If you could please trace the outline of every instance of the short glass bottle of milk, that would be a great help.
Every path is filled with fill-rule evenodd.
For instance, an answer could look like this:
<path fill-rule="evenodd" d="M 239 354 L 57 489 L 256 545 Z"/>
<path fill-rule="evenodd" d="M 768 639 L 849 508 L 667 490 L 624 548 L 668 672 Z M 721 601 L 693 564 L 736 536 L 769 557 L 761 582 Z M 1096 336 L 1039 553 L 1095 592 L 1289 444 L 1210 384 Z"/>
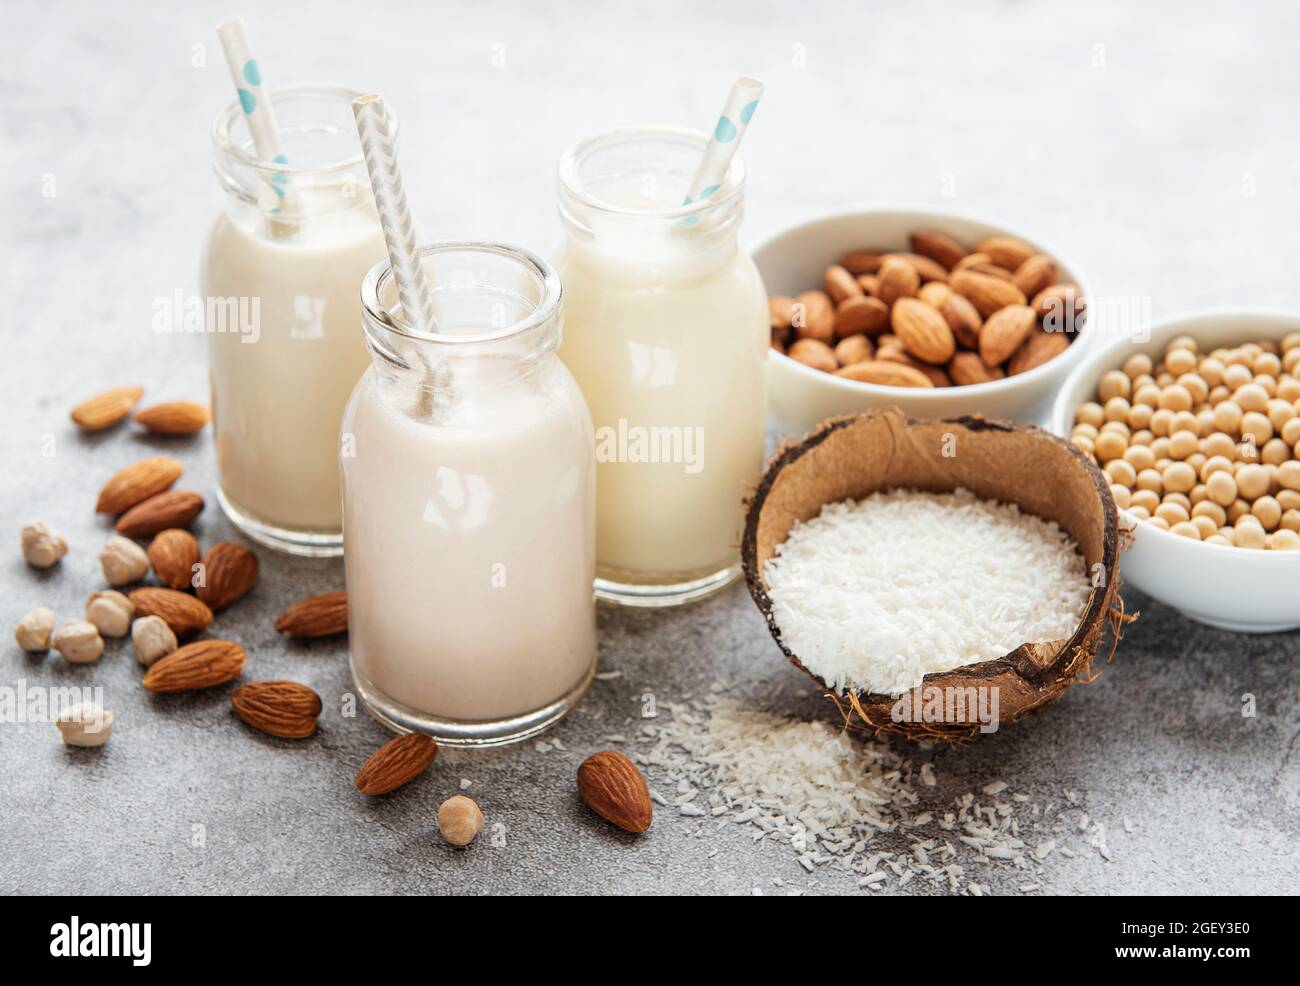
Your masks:
<path fill-rule="evenodd" d="M 358 93 L 345 88 L 301 85 L 267 90 L 279 122 L 285 160 L 259 161 L 237 103 L 221 113 L 214 123 L 215 168 L 226 202 L 208 238 L 200 265 L 221 505 L 234 524 L 255 541 L 296 554 L 325 555 L 342 552 L 337 440 L 339 421 L 349 394 L 369 362 L 357 326 L 361 316 L 356 287 L 386 251 L 361 153 L 350 102 Z"/>
<path fill-rule="evenodd" d="M 692 205 L 682 204 L 708 138 L 704 134 L 674 128 L 644 127 L 608 132 L 572 147 L 560 162 L 560 211 L 567 235 L 557 263 L 566 290 L 566 334 L 561 356 L 583 389 L 595 424 L 597 462 L 597 596 L 630 605 L 672 605 L 711 594 L 738 577 L 743 498 L 761 473 L 765 425 L 765 369 L 770 333 L 765 291 L 752 259 L 738 245 L 737 229 L 743 213 L 744 169 L 737 157 L 719 187 Z"/>
<path fill-rule="evenodd" d="M 591 419 L 578 386 L 555 352 L 563 333 L 560 278 L 543 261 L 524 251 L 491 244 L 460 243 L 423 246 L 421 252 L 432 290 L 437 332 L 424 334 L 403 319 L 389 263 L 378 264 L 362 283 L 363 328 L 373 363 L 356 387 L 342 419 L 340 442 L 350 649 L 354 680 L 370 712 L 393 729 L 426 731 L 448 745 L 492 745 L 520 740 L 544 729 L 572 708 L 590 683 L 595 667 L 595 464 Z"/>

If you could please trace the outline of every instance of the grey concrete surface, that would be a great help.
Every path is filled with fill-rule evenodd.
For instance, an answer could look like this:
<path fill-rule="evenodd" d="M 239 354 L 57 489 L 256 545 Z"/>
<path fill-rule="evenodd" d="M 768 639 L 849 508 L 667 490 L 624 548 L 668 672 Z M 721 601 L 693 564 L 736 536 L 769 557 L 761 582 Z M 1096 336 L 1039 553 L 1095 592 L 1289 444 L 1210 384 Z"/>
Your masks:
<path fill-rule="evenodd" d="M 91 513 L 96 489 L 119 466 L 155 448 L 181 457 L 191 485 L 210 494 L 215 482 L 210 439 L 158 443 L 126 429 L 82 439 L 65 417 L 74 401 L 111 383 L 143 382 L 152 401 L 205 395 L 202 339 L 150 331 L 153 299 L 197 288 L 197 254 L 220 199 L 209 165 L 208 124 L 231 96 L 213 25 L 236 13 L 248 19 L 268 79 L 340 81 L 385 92 L 404 119 L 403 160 L 417 212 L 430 235 L 512 240 L 546 251 L 557 239 L 552 166 L 567 143 L 603 127 L 649 120 L 707 126 L 733 74 L 756 74 L 769 88 L 745 147 L 752 175 L 744 234 L 749 243 L 808 215 L 863 202 L 939 204 L 1001 219 L 1059 243 L 1103 294 L 1150 297 L 1156 317 L 1213 305 L 1300 307 L 1296 105 L 1300 68 L 1292 50 L 1300 9 L 1280 1 L 1247 5 L 975 2 L 960 4 L 605 3 L 272 4 L 15 3 L 0 38 L 2 196 L 0 424 L 0 620 L 7 629 L 34 604 L 71 616 L 100 581 L 96 557 L 108 527 Z M 421 782 L 378 802 L 353 791 L 355 769 L 386 736 L 368 717 L 339 712 L 350 686 L 344 642 L 285 645 L 271 624 L 288 600 L 342 585 L 341 564 L 283 559 L 263 550 L 259 589 L 220 618 L 219 629 L 250 649 L 249 675 L 302 679 L 326 699 L 318 737 L 297 745 L 256 735 L 231 716 L 227 689 L 168 698 L 144 694 L 129 646 L 111 644 L 101 663 L 80 669 L 0 643 L 0 686 L 101 685 L 118 719 L 110 745 L 98 751 L 65 750 L 49 723 L 0 723 L 0 891 L 28 893 L 648 893 L 858 893 L 855 879 L 827 867 L 807 875 L 787 848 L 661 810 L 653 830 L 634 841 L 593 820 L 575 796 L 574 768 L 609 733 L 635 731 L 643 693 L 676 702 L 722 680 L 744 701 L 810 716 L 828 712 L 772 644 L 743 589 L 670 614 L 601 611 L 600 668 L 622 676 L 598 682 L 576 713 L 553 732 L 565 748 L 443 754 Z M 1110 863 L 1075 835 L 1033 872 L 963 860 L 986 892 L 1133 894 L 1293 893 L 1300 888 L 1300 635 L 1242 636 L 1206 629 L 1130 591 L 1127 605 L 1143 612 L 1102 677 L 1033 720 L 934 759 L 939 784 L 922 795 L 935 810 L 997 778 L 1041 803 L 1078 791 L 1080 809 L 1107 825 Z M 437 838 L 434 811 L 464 777 L 503 839 L 452 852 Z M 73 547 L 57 570 L 34 574 L 18 557 L 18 528 L 38 515 L 62 529 Z M 233 534 L 213 504 L 196 527 L 203 542 Z"/>

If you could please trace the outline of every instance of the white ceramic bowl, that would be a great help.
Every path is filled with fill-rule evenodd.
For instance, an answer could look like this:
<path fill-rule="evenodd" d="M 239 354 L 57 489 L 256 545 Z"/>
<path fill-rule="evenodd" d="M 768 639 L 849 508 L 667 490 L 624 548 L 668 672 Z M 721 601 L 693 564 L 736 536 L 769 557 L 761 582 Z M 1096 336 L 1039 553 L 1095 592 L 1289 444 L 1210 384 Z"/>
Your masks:
<path fill-rule="evenodd" d="M 1067 351 L 1043 366 L 1014 377 L 973 386 L 927 389 L 891 387 L 856 382 L 813 369 L 773 350 L 768 356 L 768 409 L 772 424 L 782 435 L 800 437 L 827 417 L 857 413 L 875 406 L 896 405 L 912 416 L 931 418 L 974 414 L 1046 424 L 1054 392 L 1093 341 L 1092 320 L 1086 317 L 1077 337 Z M 1056 249 L 1034 236 L 977 219 L 934 210 L 879 208 L 831 215 L 790 228 L 766 240 L 753 253 L 769 294 L 793 295 L 822 285 L 825 268 L 854 248 L 882 248 L 910 251 L 909 234 L 917 230 L 933 230 L 949 235 L 968 248 L 989 235 L 1015 235 L 1054 259 L 1061 270 L 1060 280 L 1075 282 L 1086 299 L 1091 297 L 1090 289 L 1078 270 Z"/>
<path fill-rule="evenodd" d="M 1121 524 L 1133 527 L 1133 543 L 1121 558 L 1122 579 L 1194 620 L 1223 629 L 1249 633 L 1282 631 L 1300 627 L 1300 551 L 1251 550 L 1198 542 L 1132 519 L 1121 509 Z M 1095 398 L 1097 382 L 1104 371 L 1119 368 L 1131 353 L 1144 352 L 1157 359 L 1171 339 L 1184 334 L 1194 336 L 1203 351 L 1262 338 L 1280 339 L 1289 332 L 1300 331 L 1300 315 L 1266 311 L 1228 310 L 1177 317 L 1153 325 L 1148 341 L 1137 343 L 1125 338 L 1087 353 L 1061 389 L 1052 412 L 1051 430 L 1068 438 L 1078 405 Z"/>

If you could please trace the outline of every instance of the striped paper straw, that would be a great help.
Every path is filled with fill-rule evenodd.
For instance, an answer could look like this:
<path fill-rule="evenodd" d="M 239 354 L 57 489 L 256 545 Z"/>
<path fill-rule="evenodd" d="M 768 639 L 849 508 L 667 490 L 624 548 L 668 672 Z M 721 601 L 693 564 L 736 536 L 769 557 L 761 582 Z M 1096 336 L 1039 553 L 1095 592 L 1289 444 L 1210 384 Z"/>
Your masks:
<path fill-rule="evenodd" d="M 388 115 L 382 97 L 376 94 L 368 94 L 352 100 L 354 115 L 394 278 L 403 315 L 418 331 L 428 334 L 438 331 L 433 311 L 434 301 L 417 246 L 413 219 L 409 210 L 388 124 Z"/>
<path fill-rule="evenodd" d="M 741 77 L 733 85 L 682 205 L 687 205 L 706 199 L 720 188 L 763 92 L 763 84 L 753 79 Z"/>
<path fill-rule="evenodd" d="M 259 160 L 283 164 L 287 163 L 270 99 L 263 92 L 260 68 L 252 52 L 245 24 L 242 20 L 232 20 L 218 26 L 217 30 L 244 115 L 253 139 Z M 286 176 L 277 175 L 269 183 L 277 198 L 284 200 L 287 194 Z"/>

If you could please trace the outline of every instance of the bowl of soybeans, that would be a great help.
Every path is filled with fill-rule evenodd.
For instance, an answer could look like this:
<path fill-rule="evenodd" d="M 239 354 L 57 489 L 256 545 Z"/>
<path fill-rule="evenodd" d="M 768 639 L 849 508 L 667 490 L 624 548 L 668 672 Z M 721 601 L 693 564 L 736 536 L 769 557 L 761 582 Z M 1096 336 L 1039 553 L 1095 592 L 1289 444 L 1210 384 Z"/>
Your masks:
<path fill-rule="evenodd" d="M 1131 543 L 1121 562 L 1125 581 L 1200 623 L 1238 632 L 1277 632 L 1300 627 L 1300 315 L 1263 311 L 1225 311 L 1174 318 L 1155 325 L 1139 342 L 1127 338 L 1087 354 L 1059 392 L 1052 415 L 1053 429 L 1092 457 L 1105 474 Z"/>

